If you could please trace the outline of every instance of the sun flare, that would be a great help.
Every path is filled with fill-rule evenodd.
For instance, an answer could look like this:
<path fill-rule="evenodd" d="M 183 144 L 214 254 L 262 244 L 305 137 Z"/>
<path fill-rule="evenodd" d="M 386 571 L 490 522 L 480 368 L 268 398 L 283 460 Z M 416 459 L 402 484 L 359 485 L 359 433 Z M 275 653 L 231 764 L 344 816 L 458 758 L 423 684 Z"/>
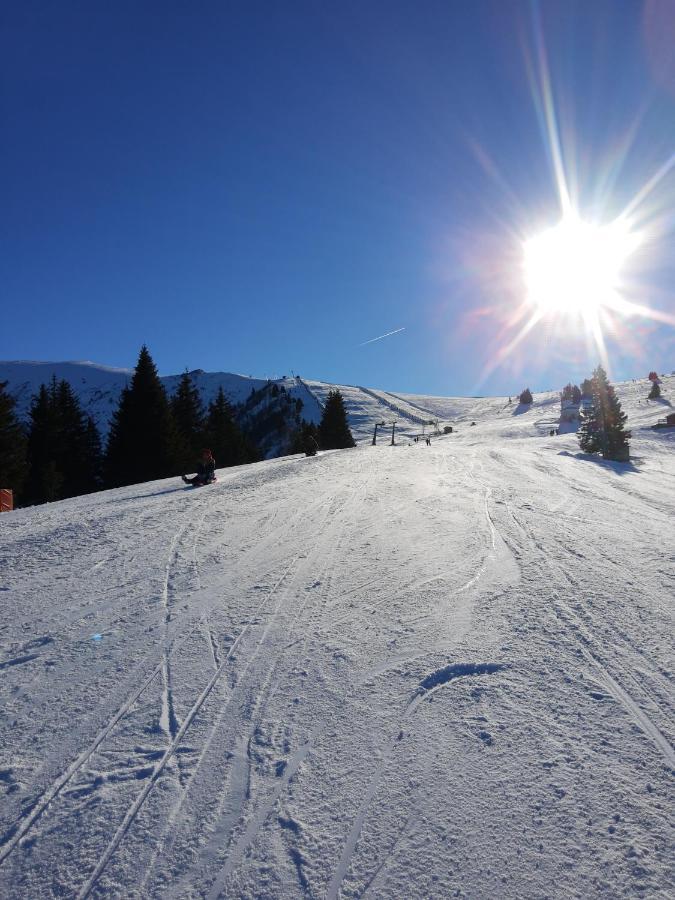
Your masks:
<path fill-rule="evenodd" d="M 675 328 L 671 288 L 662 274 L 673 230 L 673 191 L 675 187 L 675 154 L 667 144 L 662 162 L 642 172 L 632 172 L 628 164 L 644 117 L 641 111 L 629 125 L 617 146 L 603 156 L 582 156 L 580 138 L 566 112 L 565 84 L 554 84 L 538 4 L 531 4 L 533 45 L 525 47 L 529 80 L 557 200 L 558 222 L 537 233 L 519 191 L 510 184 L 499 164 L 480 142 L 471 142 L 481 168 L 498 185 L 512 209 L 502 220 L 506 237 L 501 247 L 474 241 L 467 255 L 467 272 L 479 271 L 489 301 L 472 312 L 471 321 L 477 326 L 492 319 L 497 325 L 475 390 L 479 389 L 496 369 L 502 367 L 516 371 L 564 359 L 577 361 L 585 356 L 591 369 L 599 360 L 607 371 L 612 371 L 611 353 L 640 357 L 647 352 L 644 336 L 663 324 Z M 631 196 L 626 192 L 636 175 L 641 181 Z M 504 283 L 504 294 L 494 288 Z"/>
<path fill-rule="evenodd" d="M 589 225 L 575 216 L 568 215 L 560 223 L 524 243 L 524 273 L 528 300 L 540 313 L 571 313 L 590 314 L 605 306 L 616 308 L 621 302 L 621 275 L 626 261 L 639 244 L 639 238 L 620 219 L 606 226 Z"/>

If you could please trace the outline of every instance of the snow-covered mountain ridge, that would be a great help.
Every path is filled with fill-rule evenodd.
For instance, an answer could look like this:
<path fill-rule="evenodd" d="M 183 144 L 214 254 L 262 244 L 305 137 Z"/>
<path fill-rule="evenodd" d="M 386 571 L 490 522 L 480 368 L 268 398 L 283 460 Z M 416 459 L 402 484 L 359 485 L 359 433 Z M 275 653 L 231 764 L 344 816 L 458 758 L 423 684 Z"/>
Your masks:
<path fill-rule="evenodd" d="M 612 463 L 580 454 L 574 434 L 549 436 L 555 399 L 538 398 L 532 410 L 509 409 L 498 400 L 438 399 L 434 409 L 460 422 L 455 433 L 424 443 L 401 442 L 276 460 L 220 471 L 218 484 L 194 491 L 175 479 L 132 486 L 0 515 L 0 895 L 9 900 L 50 897 L 227 898 L 505 898 L 664 898 L 674 896 L 672 825 L 675 724 L 673 618 L 675 587 L 675 431 L 648 427 L 669 406 L 644 402 L 644 384 L 619 387 L 633 432 L 631 463 Z M 379 392 L 353 389 L 352 414 L 364 433 Z M 402 397 L 415 410 L 431 408 L 432 398 Z"/>
<path fill-rule="evenodd" d="M 351 428 L 358 442 L 371 438 L 375 423 L 397 421 L 397 427 L 403 434 L 420 432 L 424 424 L 437 419 L 443 424 L 464 427 L 474 421 L 492 428 L 502 435 L 523 431 L 515 417 L 523 414 L 532 434 L 544 433 L 558 422 L 559 393 L 555 391 L 537 393 L 532 408 L 519 408 L 516 399 L 510 405 L 507 397 L 466 398 L 460 397 L 441 397 L 396 393 L 360 386 L 334 384 L 297 377 L 284 377 L 274 381 L 294 398 L 299 397 L 303 403 L 302 416 L 309 421 L 319 422 L 323 404 L 330 389 L 338 388 L 343 394 Z M 27 417 L 32 395 L 54 376 L 70 383 L 88 414 L 92 415 L 103 435 L 107 434 L 110 418 L 117 406 L 120 393 L 131 377 L 133 371 L 103 366 L 89 362 L 52 362 L 0 361 L 0 381 L 7 381 L 9 390 L 17 398 L 17 410 L 20 416 Z M 630 407 L 631 425 L 653 424 L 663 415 L 671 397 L 675 396 L 675 376 L 664 376 L 662 384 L 664 400 L 651 402 L 646 400 L 651 385 L 647 379 L 620 383 L 616 386 L 619 398 Z M 259 390 L 268 381 L 247 376 L 222 372 L 210 373 L 196 369 L 191 375 L 205 403 L 214 399 L 220 386 L 233 404 L 244 402 L 253 389 Z M 162 380 L 170 395 L 176 388 L 180 375 L 162 376 Z"/>
<path fill-rule="evenodd" d="M 102 433 L 107 434 L 111 415 L 117 407 L 121 391 L 130 381 L 133 370 L 109 367 L 89 362 L 55 362 L 5 361 L 0 363 L 0 381 L 7 381 L 9 390 L 17 400 L 17 413 L 25 418 L 29 410 L 31 398 L 42 384 L 49 383 L 53 377 L 68 381 L 77 395 L 86 413 L 92 415 Z M 229 373 L 207 373 L 197 369 L 192 375 L 205 403 L 214 399 L 221 385 L 232 403 L 239 403 L 246 399 L 252 389 L 259 389 L 265 384 L 265 380 Z M 176 390 L 180 375 L 169 375 L 161 379 L 170 395 Z"/>

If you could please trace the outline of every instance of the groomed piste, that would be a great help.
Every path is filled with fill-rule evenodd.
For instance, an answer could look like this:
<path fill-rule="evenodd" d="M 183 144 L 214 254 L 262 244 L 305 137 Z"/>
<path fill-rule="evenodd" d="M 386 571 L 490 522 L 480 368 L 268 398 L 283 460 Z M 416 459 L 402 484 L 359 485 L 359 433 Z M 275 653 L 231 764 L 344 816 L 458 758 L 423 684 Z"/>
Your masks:
<path fill-rule="evenodd" d="M 633 434 L 629 464 L 580 454 L 575 434 L 550 436 L 557 398 L 548 394 L 523 411 L 499 398 L 444 399 L 344 389 L 359 447 L 218 470 L 218 483 L 196 491 L 175 480 L 147 483 L 1 515 L 0 522 L 0 896 L 5 897 L 243 898 L 672 897 L 672 778 L 675 765 L 672 637 L 675 555 L 675 429 L 651 430 L 675 394 L 675 378 L 665 378 L 662 403 L 645 403 L 644 383 L 618 386 Z M 395 446 L 368 443 L 374 421 L 383 415 L 382 394 L 393 417 L 409 414 Z M 454 422 L 454 433 L 411 444 L 416 416 Z M 321 402 L 321 382 L 307 385 Z"/>

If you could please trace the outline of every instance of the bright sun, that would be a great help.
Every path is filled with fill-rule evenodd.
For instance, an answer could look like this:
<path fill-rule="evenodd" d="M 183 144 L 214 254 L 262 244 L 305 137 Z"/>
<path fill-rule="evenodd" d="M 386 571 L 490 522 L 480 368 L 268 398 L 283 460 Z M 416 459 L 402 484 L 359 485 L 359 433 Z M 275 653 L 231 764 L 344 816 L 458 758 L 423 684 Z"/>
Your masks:
<path fill-rule="evenodd" d="M 590 315 L 603 306 L 615 307 L 620 304 L 621 271 L 627 259 L 640 241 L 623 222 L 618 220 L 608 225 L 598 226 L 585 223 L 575 216 L 568 215 L 556 226 L 527 241 L 524 245 L 524 268 L 528 299 L 541 313 L 574 313 Z"/>

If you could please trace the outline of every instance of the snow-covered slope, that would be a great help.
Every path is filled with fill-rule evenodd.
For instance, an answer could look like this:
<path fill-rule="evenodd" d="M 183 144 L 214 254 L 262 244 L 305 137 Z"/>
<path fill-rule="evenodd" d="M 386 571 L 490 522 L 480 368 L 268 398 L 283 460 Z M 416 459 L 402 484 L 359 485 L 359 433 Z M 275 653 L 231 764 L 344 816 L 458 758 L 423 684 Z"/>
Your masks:
<path fill-rule="evenodd" d="M 318 423 L 329 391 L 338 388 L 344 396 L 350 426 L 358 443 L 370 441 L 376 422 L 396 423 L 397 431 L 403 435 L 419 434 L 432 421 L 438 420 L 440 426 L 451 425 L 455 428 L 481 424 L 502 435 L 524 434 L 523 424 L 529 425 L 529 435 L 544 433 L 557 425 L 559 416 L 559 393 L 555 391 L 536 394 L 532 407 L 519 407 L 516 398 L 511 404 L 508 397 L 465 398 L 398 394 L 361 386 L 341 385 L 292 377 L 284 377 L 273 382 L 303 402 L 302 418 Z M 32 395 L 53 377 L 69 381 L 82 402 L 84 410 L 93 416 L 105 437 L 108 430 L 110 417 L 117 406 L 120 392 L 131 377 L 131 370 L 112 368 L 91 363 L 0 362 L 0 382 L 8 381 L 8 388 L 17 399 L 17 410 L 22 417 L 27 416 Z M 632 413 L 641 424 L 652 424 L 664 415 L 671 398 L 675 399 L 675 376 L 663 376 L 663 401 L 646 401 L 651 385 L 648 380 L 626 382 L 617 386 L 620 399 L 631 407 Z M 196 369 L 191 374 L 204 402 L 214 399 L 221 385 L 230 402 L 237 405 L 247 399 L 252 389 L 260 390 L 268 381 L 225 372 L 209 373 Z M 169 393 L 175 392 L 180 376 L 172 375 L 161 378 Z"/>
<path fill-rule="evenodd" d="M 195 490 L 165 480 L 1 515 L 0 534 L 0 897 L 259 898 L 336 897 L 410 898 L 673 897 L 672 818 L 675 722 L 672 602 L 675 590 L 675 433 L 648 428 L 664 407 L 637 401 L 647 392 L 626 384 L 621 393 L 634 430 L 632 463 L 613 464 L 579 455 L 575 436 L 547 436 L 556 403 L 540 399 L 527 411 L 502 408 L 503 400 L 402 399 L 457 424 L 457 432 L 426 445 L 407 442 L 277 460 L 220 472 L 216 486 Z M 366 420 L 380 401 L 355 387 L 349 407 Z"/>
<path fill-rule="evenodd" d="M 532 406 L 520 406 L 517 398 L 501 397 L 472 398 L 398 394 L 363 387 L 328 384 L 316 381 L 306 381 L 308 389 L 323 403 L 329 390 L 338 388 L 343 394 L 352 430 L 358 441 L 364 442 L 371 439 L 376 421 L 396 422 L 397 431 L 403 435 L 420 434 L 424 425 L 429 432 L 428 423 L 437 421 L 441 429 L 445 424 L 461 431 L 474 424 L 495 438 L 535 436 L 546 434 L 560 422 L 560 398 L 558 390 L 535 394 Z M 616 386 L 618 395 L 630 417 L 629 426 L 636 425 L 641 427 L 653 424 L 671 410 L 671 401 L 675 404 L 675 376 L 664 376 L 662 380 L 663 398 L 659 401 L 647 401 L 651 383 L 646 379 L 621 383 Z"/>
<path fill-rule="evenodd" d="M 399 395 L 402 399 L 426 409 L 442 422 L 449 422 L 461 426 L 469 425 L 472 421 L 488 427 L 493 431 L 504 436 L 542 433 L 559 422 L 560 400 L 559 391 L 536 392 L 532 406 L 520 406 L 517 397 L 450 398 L 415 395 Z M 629 426 L 635 425 L 639 427 L 653 424 L 668 413 L 675 402 L 675 375 L 665 376 L 661 378 L 662 399 L 650 402 L 647 398 L 652 383 L 646 378 L 616 383 L 615 388 L 624 410 L 629 416 Z"/>

